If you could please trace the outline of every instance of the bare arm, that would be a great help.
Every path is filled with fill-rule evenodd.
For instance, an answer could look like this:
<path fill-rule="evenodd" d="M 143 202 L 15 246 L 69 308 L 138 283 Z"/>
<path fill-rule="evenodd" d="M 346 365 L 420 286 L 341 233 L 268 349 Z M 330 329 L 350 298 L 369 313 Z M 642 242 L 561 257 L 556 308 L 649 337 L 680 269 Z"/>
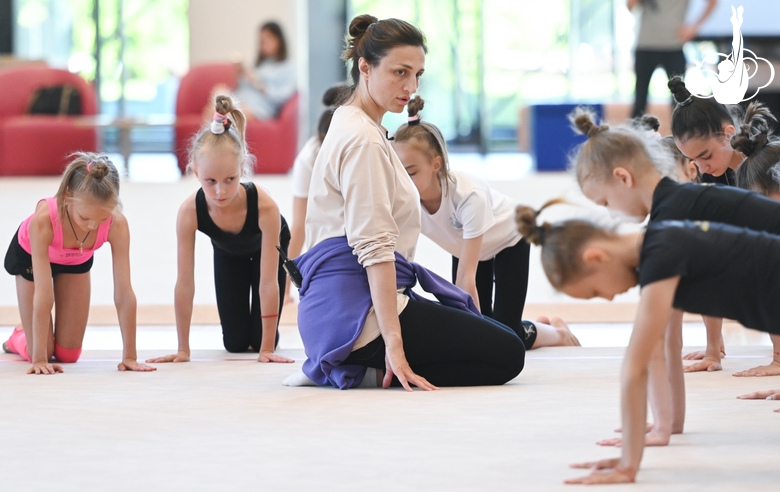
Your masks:
<path fill-rule="evenodd" d="M 273 200 L 262 188 L 258 187 L 258 207 L 259 225 L 262 235 L 260 274 L 260 305 L 262 316 L 262 340 L 258 358 L 259 362 L 295 362 L 291 360 L 274 354 L 275 342 L 280 310 L 278 277 L 279 255 L 276 248 L 279 244 L 279 238 L 281 226 L 280 214 L 276 204 Z"/>
<path fill-rule="evenodd" d="M 116 308 L 123 341 L 123 352 L 122 361 L 118 366 L 118 370 L 152 371 L 157 369 L 137 363 L 136 339 L 137 327 L 137 301 L 131 284 L 129 250 L 129 243 L 130 237 L 128 224 L 125 217 L 117 211 L 113 217 L 109 233 L 108 240 L 112 249 L 112 258 L 114 289 L 114 301 Z"/>
<path fill-rule="evenodd" d="M 27 373 L 44 374 L 52 374 L 62 371 L 61 367 L 49 364 L 49 341 L 53 336 L 51 314 L 54 303 L 54 295 L 48 250 L 53 238 L 53 232 L 48 210 L 48 205 L 44 202 L 40 202 L 32 219 L 29 230 L 32 253 L 32 261 L 34 281 L 32 324 L 32 330 L 26 334 L 33 336 L 28 339 L 28 352 L 34 365 Z"/>
<path fill-rule="evenodd" d="M 190 354 L 189 337 L 195 288 L 194 281 L 194 262 L 195 236 L 197 229 L 197 219 L 195 203 L 195 193 L 187 198 L 180 208 L 177 217 L 176 231 L 177 235 L 177 279 L 174 292 L 174 303 L 176 324 L 178 340 L 178 353 L 147 360 L 147 362 L 186 362 L 190 360 Z"/>
<path fill-rule="evenodd" d="M 621 375 L 621 399 L 623 439 L 622 456 L 618 459 L 610 459 L 573 465 L 578 468 L 595 468 L 591 475 L 567 481 L 567 483 L 610 483 L 633 482 L 639 469 L 645 445 L 648 385 L 648 369 L 653 350 L 659 343 L 663 343 L 664 335 L 673 310 L 672 303 L 677 286 L 679 282 L 679 276 L 648 284 L 642 289 L 635 323 L 628 347 L 625 353 Z"/>
<path fill-rule="evenodd" d="M 412 371 L 405 356 L 399 318 L 397 311 L 396 271 L 394 262 L 382 262 L 366 267 L 372 301 L 381 333 L 386 346 L 386 370 L 383 387 L 389 387 L 394 373 L 405 389 L 411 391 L 410 383 L 424 390 L 437 389 L 432 384 Z"/>
<path fill-rule="evenodd" d="M 456 285 L 471 295 L 478 309 L 480 308 L 479 302 L 479 298 L 476 286 L 476 274 L 483 240 L 483 236 L 464 240 L 462 245 L 458 263 L 458 269 L 456 275 Z"/>
<path fill-rule="evenodd" d="M 696 37 L 702 25 L 711 14 L 717 5 L 717 0 L 709 0 L 705 9 L 696 21 L 692 24 L 681 26 L 678 33 L 679 39 L 683 42 L 689 41 Z"/>

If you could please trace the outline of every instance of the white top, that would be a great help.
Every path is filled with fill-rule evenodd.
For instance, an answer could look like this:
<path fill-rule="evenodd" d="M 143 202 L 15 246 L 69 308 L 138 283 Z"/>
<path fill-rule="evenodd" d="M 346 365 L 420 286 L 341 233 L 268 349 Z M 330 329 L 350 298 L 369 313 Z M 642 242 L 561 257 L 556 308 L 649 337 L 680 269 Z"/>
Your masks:
<path fill-rule="evenodd" d="M 335 110 L 331 124 L 316 159 L 312 173 L 307 209 L 306 232 L 307 249 L 328 238 L 345 236 L 360 264 L 366 267 L 383 262 L 393 261 L 395 251 L 412 262 L 420 232 L 420 200 L 418 192 L 386 137 L 386 130 L 375 122 L 362 110 L 352 106 L 342 106 Z M 380 336 L 379 326 L 372 306 L 362 331 L 353 347 L 353 352 Z M 399 292 L 397 296 L 397 312 L 401 314 L 409 298 Z"/>
<path fill-rule="evenodd" d="M 422 206 L 422 233 L 452 255 L 459 258 L 464 240 L 483 236 L 479 260 L 484 261 L 493 258 L 501 251 L 518 243 L 522 238 L 517 229 L 514 217 L 517 204 L 510 198 L 489 188 L 487 184 L 479 178 L 464 173 L 449 171 L 451 179 L 448 192 L 442 182 L 443 193 L 440 208 L 432 215 Z"/>
<path fill-rule="evenodd" d="M 318 136 L 311 136 L 306 142 L 294 161 L 292 176 L 292 185 L 293 197 L 298 198 L 307 198 L 314 164 L 321 145 Z"/>
<path fill-rule="evenodd" d="M 345 236 L 361 264 L 365 267 L 382 262 L 393 261 L 395 251 L 412 262 L 420 232 L 420 208 L 418 192 L 386 137 L 386 130 L 374 121 L 363 111 L 353 106 L 342 106 L 335 110 L 331 124 L 314 165 L 309 192 L 306 223 L 307 249 L 328 238 Z"/>

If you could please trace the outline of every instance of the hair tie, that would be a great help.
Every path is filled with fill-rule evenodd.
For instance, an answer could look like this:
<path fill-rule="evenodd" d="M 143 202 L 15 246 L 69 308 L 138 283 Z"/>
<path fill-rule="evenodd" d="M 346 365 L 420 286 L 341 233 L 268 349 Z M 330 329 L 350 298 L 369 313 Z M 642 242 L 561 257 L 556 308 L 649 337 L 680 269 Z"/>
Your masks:
<path fill-rule="evenodd" d="M 692 103 L 693 101 L 693 97 L 694 97 L 691 93 L 684 101 L 680 102 L 679 101 L 679 106 L 681 106 L 683 107 L 688 105 Z"/>
<path fill-rule="evenodd" d="M 215 111 L 211 125 L 210 129 L 213 134 L 221 134 L 225 132 L 225 127 L 229 124 L 229 120 L 227 116 L 219 113 Z"/>
<path fill-rule="evenodd" d="M 91 173 L 91 165 L 95 162 L 91 160 L 90 160 L 86 166 L 88 173 Z"/>
<path fill-rule="evenodd" d="M 419 114 L 416 115 L 408 117 L 408 125 L 410 126 L 419 124 L 421 119 Z"/>

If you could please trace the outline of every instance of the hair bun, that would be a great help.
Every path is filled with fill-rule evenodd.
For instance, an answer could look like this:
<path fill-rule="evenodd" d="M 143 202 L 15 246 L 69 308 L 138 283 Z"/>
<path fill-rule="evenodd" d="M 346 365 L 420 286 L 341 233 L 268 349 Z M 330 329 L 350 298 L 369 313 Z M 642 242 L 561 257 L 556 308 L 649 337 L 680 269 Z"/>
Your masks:
<path fill-rule="evenodd" d="M 226 95 L 221 94 L 216 96 L 215 103 L 215 111 L 222 115 L 228 115 L 236 109 L 233 101 L 231 97 Z M 232 121 L 229 117 L 225 126 L 226 131 L 230 129 Z"/>
<path fill-rule="evenodd" d="M 370 26 L 370 25 L 379 21 L 376 17 L 368 14 L 364 14 L 354 18 L 350 24 L 348 29 L 349 35 L 353 37 L 355 41 L 359 40 L 365 33 Z"/>
<path fill-rule="evenodd" d="M 680 76 L 675 76 L 669 80 L 668 84 L 667 84 L 677 103 L 683 103 L 691 97 L 691 93 L 688 91 L 684 82 Z"/>
<path fill-rule="evenodd" d="M 322 102 L 324 106 L 329 107 L 336 105 L 341 96 L 347 88 L 346 86 L 342 85 L 339 85 L 328 88 L 323 95 Z"/>
<path fill-rule="evenodd" d="M 419 115 L 419 113 L 424 107 L 425 101 L 419 96 L 415 96 L 407 105 L 407 109 L 408 117 L 412 118 Z"/>
<path fill-rule="evenodd" d="M 595 113 L 591 109 L 584 107 L 577 107 L 573 113 L 569 115 L 569 119 L 573 124 L 576 131 L 590 138 L 609 128 L 609 125 L 596 125 L 595 121 L 596 117 Z"/>
<path fill-rule="evenodd" d="M 658 118 L 652 115 L 643 115 L 640 120 L 641 124 L 645 129 L 655 131 L 657 133 L 660 127 L 660 122 Z"/>
<path fill-rule="evenodd" d="M 532 244 L 540 245 L 543 238 L 539 233 L 536 221 L 538 213 L 530 207 L 522 205 L 517 205 L 515 213 L 515 218 L 519 234 L 527 241 Z"/>
<path fill-rule="evenodd" d="M 94 179 L 101 180 L 107 175 L 109 174 L 110 170 L 106 163 L 102 160 L 98 160 L 90 162 L 87 167 L 88 172 Z"/>

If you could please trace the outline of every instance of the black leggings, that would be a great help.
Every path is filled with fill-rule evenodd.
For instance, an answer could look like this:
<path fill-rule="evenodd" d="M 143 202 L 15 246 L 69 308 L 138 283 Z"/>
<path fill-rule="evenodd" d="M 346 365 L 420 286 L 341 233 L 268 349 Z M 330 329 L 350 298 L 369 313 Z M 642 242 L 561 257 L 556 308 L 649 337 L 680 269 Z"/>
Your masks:
<path fill-rule="evenodd" d="M 518 334 L 523 333 L 522 318 L 528 285 L 530 245 L 525 240 L 520 240 L 516 245 L 505 249 L 500 252 L 492 259 L 479 262 L 476 274 L 476 286 L 479 299 L 480 309 L 483 315 L 492 318 L 509 327 Z M 452 283 L 456 281 L 459 258 L 452 256 Z M 495 303 L 493 299 L 493 285 L 495 281 Z"/>
<path fill-rule="evenodd" d="M 436 386 L 466 386 L 501 385 L 515 378 L 524 368 L 525 348 L 520 338 L 509 328 L 488 318 L 481 318 L 467 312 L 429 302 L 410 300 L 399 317 L 405 354 L 412 370 Z M 385 369 L 385 344 L 381 336 L 351 354 L 343 363 Z M 399 386 L 399 382 L 394 378 L 393 384 Z"/>
<path fill-rule="evenodd" d="M 635 52 L 635 72 L 636 76 L 635 95 L 635 103 L 633 108 L 631 117 L 635 118 L 643 115 L 646 111 L 648 92 L 650 81 L 655 70 L 659 65 L 665 70 L 668 78 L 677 75 L 684 76 L 686 68 L 686 60 L 682 49 L 671 51 L 646 50 L 638 49 Z"/>
<path fill-rule="evenodd" d="M 231 255 L 214 246 L 214 271 L 216 298 L 223 334 L 223 342 L 226 350 L 233 353 L 248 352 L 259 352 L 262 340 L 262 325 L 259 290 L 260 272 L 260 251 L 248 257 Z M 277 274 L 280 295 L 278 312 L 281 317 L 286 285 L 286 275 L 280 261 Z M 281 247 L 286 252 L 291 238 L 285 227 L 279 240 Z M 279 343 L 279 333 L 277 328 L 275 345 Z"/>

